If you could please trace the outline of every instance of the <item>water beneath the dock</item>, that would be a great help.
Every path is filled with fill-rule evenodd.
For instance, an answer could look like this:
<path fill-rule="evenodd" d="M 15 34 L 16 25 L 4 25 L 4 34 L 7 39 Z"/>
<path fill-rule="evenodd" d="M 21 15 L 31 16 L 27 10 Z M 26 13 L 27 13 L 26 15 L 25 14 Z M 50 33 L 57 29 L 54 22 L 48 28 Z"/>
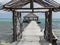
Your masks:
<path fill-rule="evenodd" d="M 11 42 L 12 40 L 12 35 L 13 31 L 11 30 L 12 26 L 12 20 L 10 19 L 0 19 L 0 42 L 2 40 L 6 40 L 7 42 Z M 52 28 L 53 26 L 53 30 L 56 34 L 58 38 L 59 37 L 60 39 L 60 19 L 53 19 Z M 44 19 L 43 19 L 38 20 L 42 23 L 39 24 L 43 29 L 45 26 L 44 23 L 45 25 L 44 21 L 45 23 Z"/>

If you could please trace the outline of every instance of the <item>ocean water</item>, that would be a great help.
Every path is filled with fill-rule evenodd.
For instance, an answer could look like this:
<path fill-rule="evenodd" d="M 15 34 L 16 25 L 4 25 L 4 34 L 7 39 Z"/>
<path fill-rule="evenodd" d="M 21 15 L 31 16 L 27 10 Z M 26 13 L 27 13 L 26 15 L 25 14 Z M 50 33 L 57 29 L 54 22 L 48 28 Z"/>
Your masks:
<path fill-rule="evenodd" d="M 11 42 L 12 40 L 12 36 L 13 32 L 12 27 L 12 19 L 6 18 L 0 18 L 0 41 L 3 40 L 8 41 L 6 42 Z M 60 19 L 53 19 L 52 22 L 52 27 L 54 30 L 60 30 Z M 43 28 L 45 27 L 45 20 L 44 19 L 40 19 L 38 20 L 42 23 L 38 24 Z M 59 34 L 59 39 L 60 37 L 60 32 L 58 31 L 59 32 L 58 36 Z M 55 31 L 55 32 L 56 32 L 57 31 Z"/>
<path fill-rule="evenodd" d="M 52 19 L 52 29 L 60 29 L 60 19 Z M 45 19 L 40 19 L 39 21 L 41 22 L 40 25 L 42 28 L 45 28 Z"/>
<path fill-rule="evenodd" d="M 52 28 L 55 29 L 60 29 L 60 19 L 52 19 Z M 5 23 L 12 23 L 12 19 L 10 18 L 0 18 L 0 22 Z M 39 22 L 41 22 L 39 25 L 43 28 L 45 28 L 45 19 L 39 19 Z"/>
<path fill-rule="evenodd" d="M 12 18 L 0 18 L 0 22 L 12 22 Z"/>

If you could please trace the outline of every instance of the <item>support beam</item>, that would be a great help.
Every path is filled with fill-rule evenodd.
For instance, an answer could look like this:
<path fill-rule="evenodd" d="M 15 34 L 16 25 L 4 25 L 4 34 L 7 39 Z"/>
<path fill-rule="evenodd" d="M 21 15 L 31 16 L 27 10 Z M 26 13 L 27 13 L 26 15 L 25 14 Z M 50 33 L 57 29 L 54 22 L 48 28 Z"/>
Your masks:
<path fill-rule="evenodd" d="M 32 9 L 17 9 L 14 11 L 26 13 L 31 13 L 32 11 Z M 42 12 L 43 13 L 49 11 L 49 9 L 34 9 L 34 13 L 40 12 L 38 13 Z"/>
<path fill-rule="evenodd" d="M 51 42 L 52 42 L 52 9 L 49 9 L 49 12 L 45 12 L 45 28 L 44 35 L 45 33 L 44 37 L 45 39 Z"/>
<path fill-rule="evenodd" d="M 48 12 L 45 12 L 45 26 L 44 37 L 47 41 L 48 39 L 47 40 L 48 35 L 48 20 L 47 22 L 48 18 Z"/>
<path fill-rule="evenodd" d="M 11 11 L 13 12 L 13 42 L 16 41 L 17 41 L 17 13 L 15 11 Z"/>
<path fill-rule="evenodd" d="M 52 42 L 52 34 L 53 36 L 52 31 L 52 9 L 49 9 L 49 11 L 48 15 L 49 13 L 48 18 L 48 37 L 50 42 Z"/>
<path fill-rule="evenodd" d="M 35 1 L 31 0 L 30 3 L 30 7 L 32 10 L 32 14 L 34 11 L 33 6 L 33 2 Z"/>
<path fill-rule="evenodd" d="M 20 40 L 22 37 L 22 26 L 21 17 L 21 13 L 19 12 L 15 12 L 17 11 L 13 10 L 13 42 Z"/>
<path fill-rule="evenodd" d="M 21 13 L 19 12 L 17 12 L 17 18 L 18 16 L 17 23 L 17 38 L 19 41 L 22 37 L 22 29 L 21 18 Z"/>
<path fill-rule="evenodd" d="M 20 14 L 20 33 L 22 33 L 22 19 L 21 16 L 22 18 L 21 12 L 19 12 Z"/>

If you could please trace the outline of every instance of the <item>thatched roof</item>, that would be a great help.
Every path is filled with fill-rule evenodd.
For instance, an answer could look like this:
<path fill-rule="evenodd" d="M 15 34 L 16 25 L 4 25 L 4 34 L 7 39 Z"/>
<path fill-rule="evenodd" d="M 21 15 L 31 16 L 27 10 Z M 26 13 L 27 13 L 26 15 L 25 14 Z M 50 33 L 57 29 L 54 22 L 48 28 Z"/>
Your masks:
<path fill-rule="evenodd" d="M 30 1 L 32 0 L 13 0 L 3 6 L 6 8 L 20 8 L 21 8 L 25 5 L 32 2 Z M 47 0 L 49 1 L 45 0 L 33 0 L 33 2 L 35 2 L 43 6 L 45 7 L 43 8 L 47 8 L 54 7 L 52 8 L 56 7 L 54 8 L 58 7 L 59 8 L 60 6 L 60 4 L 56 2 L 53 0 Z M 19 6 L 20 6 L 21 7 L 19 7 Z M 60 9 L 59 9 L 59 10 L 60 10 Z"/>
<path fill-rule="evenodd" d="M 13 8 L 18 6 L 22 6 L 31 2 L 31 0 L 13 0 L 11 1 L 4 6 L 9 7 L 13 7 Z M 44 6 L 47 7 L 59 7 L 60 5 L 60 4 L 52 0 L 45 1 L 43 0 L 32 0 L 35 2 L 39 3 L 39 4 Z"/>
<path fill-rule="evenodd" d="M 25 18 L 29 18 L 30 17 L 34 18 L 38 18 L 38 16 L 32 13 L 30 13 L 25 16 L 23 17 Z"/>

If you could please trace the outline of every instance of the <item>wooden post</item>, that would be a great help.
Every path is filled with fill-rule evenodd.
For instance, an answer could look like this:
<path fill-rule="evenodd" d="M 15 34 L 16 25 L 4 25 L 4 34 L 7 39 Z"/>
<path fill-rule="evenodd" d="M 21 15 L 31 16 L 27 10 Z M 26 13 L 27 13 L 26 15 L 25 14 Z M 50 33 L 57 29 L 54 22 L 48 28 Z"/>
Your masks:
<path fill-rule="evenodd" d="M 17 34 L 19 39 L 18 39 L 19 41 L 22 37 L 22 27 L 21 16 L 21 12 L 17 12 L 18 21 L 17 25 L 18 23 L 17 27 L 17 31 L 18 29 Z"/>
<path fill-rule="evenodd" d="M 34 11 L 33 6 L 33 0 L 31 0 L 30 3 L 30 7 L 32 10 L 32 14 L 34 12 L 33 9 Z"/>
<path fill-rule="evenodd" d="M 52 34 L 53 36 L 52 31 L 52 9 L 49 9 L 48 18 L 48 38 L 51 43 L 52 41 Z"/>
<path fill-rule="evenodd" d="M 45 26 L 44 37 L 47 41 L 48 39 L 48 12 L 45 12 Z"/>
<path fill-rule="evenodd" d="M 44 38 L 49 41 L 52 42 L 52 9 L 49 9 L 49 12 L 45 12 L 45 29 L 44 34 Z"/>
<path fill-rule="evenodd" d="M 21 39 L 22 37 L 22 26 L 21 17 L 21 13 L 19 12 L 17 12 L 13 10 L 13 42 L 14 42 Z"/>
<path fill-rule="evenodd" d="M 16 41 L 17 41 L 17 14 L 13 9 L 12 13 L 13 11 L 13 42 Z"/>
<path fill-rule="evenodd" d="M 19 12 L 20 14 L 20 29 L 21 37 L 19 38 L 22 38 L 22 30 L 23 32 L 22 27 L 22 23 L 23 25 L 21 17 L 21 12 Z"/>
<path fill-rule="evenodd" d="M 20 40 L 20 14 L 21 13 L 17 12 L 17 40 Z"/>

